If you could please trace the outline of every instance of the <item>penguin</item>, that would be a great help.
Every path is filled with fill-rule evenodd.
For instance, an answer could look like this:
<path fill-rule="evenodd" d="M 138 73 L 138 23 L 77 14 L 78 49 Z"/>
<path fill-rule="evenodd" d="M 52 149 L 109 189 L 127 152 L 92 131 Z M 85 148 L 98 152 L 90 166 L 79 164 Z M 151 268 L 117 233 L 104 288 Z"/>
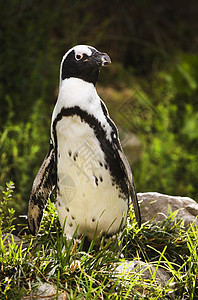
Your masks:
<path fill-rule="evenodd" d="M 78 235 L 84 234 L 90 241 L 98 234 L 102 232 L 111 236 L 118 232 L 119 228 L 123 229 L 126 225 L 129 206 L 132 201 L 138 226 L 141 227 L 141 216 L 131 169 L 120 143 L 117 127 L 111 119 L 106 106 L 99 96 L 96 90 L 96 85 L 101 67 L 108 65 L 112 62 L 107 54 L 99 51 L 93 47 L 85 45 L 77 45 L 69 50 L 63 57 L 60 67 L 60 81 L 58 98 L 52 115 L 51 126 L 51 134 L 49 150 L 38 172 L 34 181 L 28 207 L 28 224 L 30 232 L 34 235 L 38 233 L 44 210 L 51 192 L 56 189 L 56 206 L 61 226 L 67 239 L 71 239 L 76 231 Z"/>

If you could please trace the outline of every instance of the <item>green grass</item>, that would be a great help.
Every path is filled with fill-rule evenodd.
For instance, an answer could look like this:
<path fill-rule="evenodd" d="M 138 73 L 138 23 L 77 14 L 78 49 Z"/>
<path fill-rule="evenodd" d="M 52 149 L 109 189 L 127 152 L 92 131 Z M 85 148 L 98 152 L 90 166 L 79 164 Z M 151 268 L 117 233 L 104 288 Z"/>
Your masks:
<path fill-rule="evenodd" d="M 34 292 L 41 283 L 51 283 L 57 287 L 57 294 L 64 291 L 67 299 L 173 299 L 173 291 L 176 299 L 198 299 L 198 256 L 197 252 L 198 242 L 198 228 L 192 224 L 186 231 L 182 223 L 172 222 L 174 214 L 170 215 L 167 220 L 159 224 L 144 223 L 139 230 L 134 222 L 134 216 L 131 209 L 126 230 L 121 235 L 124 259 L 118 258 L 118 244 L 116 240 L 110 239 L 106 242 L 102 240 L 98 249 L 95 245 L 95 240 L 90 245 L 88 251 L 83 251 L 84 237 L 79 244 L 75 239 L 69 242 L 63 236 L 54 204 L 50 202 L 45 213 L 39 233 L 35 238 L 27 234 L 27 225 L 23 228 L 20 234 L 24 244 L 18 245 L 13 240 L 6 244 L 6 232 L 8 235 L 8 226 L 4 223 L 6 214 L 10 215 L 6 204 L 12 203 L 12 186 L 8 185 L 4 195 L 0 201 L 1 214 L 0 247 L 0 299 L 19 299 Z M 153 274 L 150 279 L 144 278 L 142 272 L 138 267 L 129 274 L 116 274 L 113 270 L 120 261 L 124 262 L 126 259 L 132 261 L 140 260 L 148 263 L 154 268 L 149 271 Z M 163 288 L 156 280 L 156 273 L 161 267 L 169 273 L 170 278 Z M 9 223 L 11 231 L 15 228 Z"/>

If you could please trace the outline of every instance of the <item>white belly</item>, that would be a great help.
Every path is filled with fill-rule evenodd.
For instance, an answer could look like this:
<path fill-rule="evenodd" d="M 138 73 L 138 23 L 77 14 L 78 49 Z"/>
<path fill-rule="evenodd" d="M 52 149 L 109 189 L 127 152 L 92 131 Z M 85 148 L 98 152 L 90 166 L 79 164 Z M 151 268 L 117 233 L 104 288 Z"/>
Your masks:
<path fill-rule="evenodd" d="M 57 139 L 58 143 L 57 152 L 57 156 L 58 162 L 57 167 L 59 191 L 58 192 L 56 205 L 62 227 L 65 223 L 64 232 L 68 239 L 72 237 L 78 225 L 78 234 L 85 233 L 91 240 L 95 233 L 106 232 L 110 234 L 117 231 L 124 215 L 124 219 L 123 224 L 125 224 L 127 215 L 128 205 L 128 200 L 119 198 L 119 191 L 116 185 L 112 185 L 111 177 L 104 159 L 104 155 L 100 148 L 100 145 L 94 134 L 93 130 L 85 122 L 81 122 L 80 117 L 76 116 L 64 117 L 57 123 Z"/>

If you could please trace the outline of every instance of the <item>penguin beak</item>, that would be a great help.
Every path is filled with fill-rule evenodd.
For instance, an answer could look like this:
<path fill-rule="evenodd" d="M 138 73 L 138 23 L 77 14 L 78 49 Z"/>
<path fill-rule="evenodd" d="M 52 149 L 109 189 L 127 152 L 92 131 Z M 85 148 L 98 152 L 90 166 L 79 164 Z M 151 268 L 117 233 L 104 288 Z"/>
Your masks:
<path fill-rule="evenodd" d="M 101 53 L 101 65 L 104 66 L 105 66 L 111 63 L 111 60 L 109 56 L 105 53 Z"/>
<path fill-rule="evenodd" d="M 111 59 L 110 58 L 106 53 L 101 53 L 103 52 L 96 51 L 91 57 L 98 67 L 105 66 L 111 63 Z"/>

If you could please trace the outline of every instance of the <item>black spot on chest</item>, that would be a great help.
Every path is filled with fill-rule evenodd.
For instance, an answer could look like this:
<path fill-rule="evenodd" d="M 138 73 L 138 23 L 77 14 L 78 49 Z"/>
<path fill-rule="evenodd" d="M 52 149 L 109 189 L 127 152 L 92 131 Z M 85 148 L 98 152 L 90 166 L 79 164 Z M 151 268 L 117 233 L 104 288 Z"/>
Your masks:
<path fill-rule="evenodd" d="M 97 185 L 98 187 L 98 179 L 95 175 L 94 177 L 96 186 Z"/>

